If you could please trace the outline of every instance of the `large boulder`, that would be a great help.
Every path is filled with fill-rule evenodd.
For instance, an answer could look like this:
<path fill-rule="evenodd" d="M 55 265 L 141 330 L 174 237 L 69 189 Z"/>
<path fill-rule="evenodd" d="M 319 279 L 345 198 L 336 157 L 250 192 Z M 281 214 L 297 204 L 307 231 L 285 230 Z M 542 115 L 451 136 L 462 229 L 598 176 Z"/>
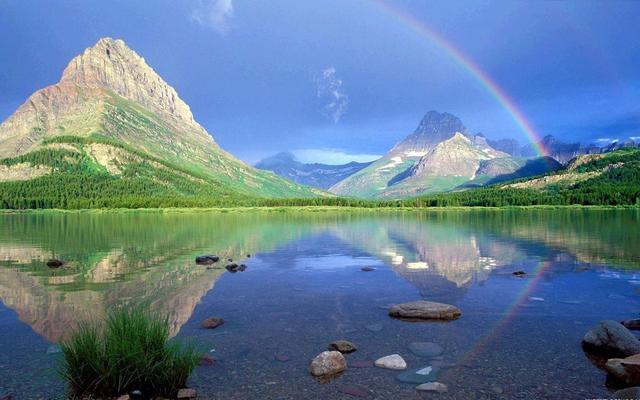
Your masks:
<path fill-rule="evenodd" d="M 324 351 L 313 359 L 310 365 L 310 373 L 314 376 L 318 377 L 335 375 L 343 371 L 347 368 L 346 360 L 340 351 Z"/>
<path fill-rule="evenodd" d="M 605 367 L 609 374 L 619 380 L 629 385 L 640 384 L 640 353 L 623 359 L 617 358 L 610 359 L 606 362 Z"/>
<path fill-rule="evenodd" d="M 389 313 L 391 317 L 410 319 L 429 320 L 452 320 L 456 319 L 461 315 L 461 311 L 457 307 L 447 304 L 421 300 L 419 301 L 409 302 L 395 305 L 390 308 Z"/>
<path fill-rule="evenodd" d="M 586 333 L 583 339 L 583 345 L 586 350 L 604 355 L 610 357 L 626 357 L 640 353 L 640 341 L 630 331 L 617 321 L 606 320 L 599 322 L 596 326 Z"/>

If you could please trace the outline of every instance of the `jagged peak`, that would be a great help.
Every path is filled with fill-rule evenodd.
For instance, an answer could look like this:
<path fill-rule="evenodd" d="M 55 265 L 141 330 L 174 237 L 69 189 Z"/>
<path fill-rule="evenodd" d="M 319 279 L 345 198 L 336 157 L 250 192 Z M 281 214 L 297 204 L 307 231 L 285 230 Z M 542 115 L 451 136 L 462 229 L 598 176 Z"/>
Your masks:
<path fill-rule="evenodd" d="M 63 72 L 61 82 L 70 82 L 84 86 L 99 86 L 108 88 L 124 98 L 137 102 L 153 111 L 169 115 L 192 125 L 197 125 L 189 107 L 184 101 L 180 99 L 176 91 L 159 76 L 146 62 L 144 58 L 140 56 L 122 40 L 105 37 L 98 40 L 94 46 L 85 49 L 83 53 L 73 58 Z"/>

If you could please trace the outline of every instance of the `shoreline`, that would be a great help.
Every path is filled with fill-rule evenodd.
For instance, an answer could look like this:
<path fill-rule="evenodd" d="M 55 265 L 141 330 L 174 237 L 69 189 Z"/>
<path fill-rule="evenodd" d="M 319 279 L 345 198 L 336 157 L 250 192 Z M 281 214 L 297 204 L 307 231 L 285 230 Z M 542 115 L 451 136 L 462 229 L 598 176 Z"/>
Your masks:
<path fill-rule="evenodd" d="M 616 206 L 604 205 L 535 205 L 531 206 L 504 206 L 498 207 L 476 206 L 434 207 L 360 207 L 338 206 L 282 206 L 222 207 L 194 208 L 101 208 L 79 209 L 0 209 L 0 214 L 35 214 L 58 213 L 140 213 L 225 213 L 248 212 L 330 212 L 334 211 L 347 212 L 454 212 L 495 211 L 493 212 L 516 211 L 567 210 L 640 210 L 640 205 L 620 205 Z"/>

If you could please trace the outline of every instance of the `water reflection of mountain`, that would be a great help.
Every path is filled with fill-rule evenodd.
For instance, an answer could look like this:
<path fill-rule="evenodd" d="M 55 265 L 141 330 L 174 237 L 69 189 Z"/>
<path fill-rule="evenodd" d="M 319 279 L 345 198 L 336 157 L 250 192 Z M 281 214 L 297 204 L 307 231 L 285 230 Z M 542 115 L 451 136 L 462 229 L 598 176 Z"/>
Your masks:
<path fill-rule="evenodd" d="M 510 264 L 524 256 L 516 247 L 502 242 L 491 242 L 481 246 L 482 237 L 467 229 L 457 229 L 442 223 L 433 223 L 417 220 L 389 218 L 380 218 L 375 221 L 364 221 L 342 228 L 338 228 L 336 234 L 342 239 L 384 261 L 397 274 L 419 289 L 424 297 L 445 301 L 461 296 L 468 285 L 486 280 L 493 269 Z"/>
<path fill-rule="evenodd" d="M 378 258 L 427 297 L 444 301 L 462 296 L 470 285 L 483 282 L 494 269 L 523 262 L 533 256 L 624 265 L 638 265 L 640 250 L 636 244 L 640 236 L 637 211 L 595 211 L 557 210 L 553 211 L 425 212 L 328 212 L 312 213 L 290 212 L 202 213 L 86 213 L 0 214 L 0 299 L 37 332 L 51 341 L 59 340 L 78 321 L 101 317 L 111 306 L 149 304 L 152 309 L 168 314 L 174 335 L 190 317 L 195 306 L 222 275 L 223 270 L 194 266 L 193 259 L 197 254 L 213 253 L 237 259 L 251 253 L 269 252 L 263 264 L 285 268 L 291 265 L 291 253 L 303 254 L 310 259 L 339 253 L 357 257 L 367 255 Z M 51 270 L 43 263 L 52 256 L 70 261 L 63 269 Z"/>
<path fill-rule="evenodd" d="M 49 341 L 59 341 L 75 323 L 95 318 L 100 320 L 110 307 L 147 303 L 151 309 L 161 312 L 169 317 L 173 335 L 189 319 L 196 305 L 222 274 L 225 269 L 209 269 L 193 264 L 194 256 L 203 252 L 219 254 L 223 258 L 239 259 L 250 253 L 269 250 L 283 241 L 287 241 L 304 234 L 304 230 L 313 225 L 285 216 L 265 217 L 254 213 L 246 216 L 175 214 L 168 215 L 148 214 L 36 214 L 3 215 L 0 230 L 0 298 L 4 304 L 17 312 L 20 319 Z M 44 262 L 53 256 L 69 261 L 63 269 L 49 269 Z"/>

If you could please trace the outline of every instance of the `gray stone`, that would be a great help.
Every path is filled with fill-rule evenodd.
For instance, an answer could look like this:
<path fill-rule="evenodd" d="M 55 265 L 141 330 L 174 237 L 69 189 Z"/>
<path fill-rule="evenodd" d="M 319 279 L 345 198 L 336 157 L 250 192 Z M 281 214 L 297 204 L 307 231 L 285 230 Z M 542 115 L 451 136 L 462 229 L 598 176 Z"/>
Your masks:
<path fill-rule="evenodd" d="M 346 360 L 340 351 L 324 351 L 313 359 L 310 365 L 310 371 L 313 376 L 319 377 L 323 376 L 334 375 L 345 370 L 347 367 Z"/>
<path fill-rule="evenodd" d="M 389 315 L 393 317 L 411 319 L 434 320 L 452 320 L 457 318 L 461 315 L 461 311 L 457 307 L 442 303 L 421 300 L 419 301 L 409 302 L 392 306 L 389 311 Z"/>
<path fill-rule="evenodd" d="M 339 340 L 332 342 L 328 347 L 329 350 L 338 351 L 344 354 L 349 353 L 356 352 L 357 348 L 354 344 L 348 341 L 344 340 Z"/>
<path fill-rule="evenodd" d="M 606 320 L 600 322 L 585 335 L 582 342 L 585 349 L 612 357 L 626 357 L 640 353 L 640 342 L 630 331 L 617 321 Z"/>
<path fill-rule="evenodd" d="M 619 358 L 614 358 L 610 359 L 606 362 L 605 367 L 609 374 L 618 380 L 623 382 L 628 385 L 636 385 L 640 384 L 640 353 L 632 356 L 621 359 Z"/>
<path fill-rule="evenodd" d="M 177 398 L 178 400 L 189 399 L 193 399 L 197 397 L 197 394 L 195 389 L 189 388 L 178 389 Z"/>
<path fill-rule="evenodd" d="M 640 386 L 636 386 L 638 387 L 632 387 L 620 390 L 613 393 L 612 397 L 613 399 L 624 400 L 635 400 L 640 399 Z"/>
<path fill-rule="evenodd" d="M 407 365 L 404 359 L 400 355 L 396 354 L 392 354 L 378 359 L 373 363 L 376 367 L 394 370 L 403 370 L 407 368 Z"/>
<path fill-rule="evenodd" d="M 433 392 L 444 393 L 448 391 L 448 387 L 444 384 L 439 382 L 426 382 L 428 383 L 424 383 L 417 386 L 416 389 L 420 391 L 426 391 Z"/>
<path fill-rule="evenodd" d="M 435 357 L 439 356 L 444 352 L 443 348 L 439 345 L 435 343 L 429 342 L 414 342 L 410 343 L 408 347 L 411 352 L 421 357 Z"/>

